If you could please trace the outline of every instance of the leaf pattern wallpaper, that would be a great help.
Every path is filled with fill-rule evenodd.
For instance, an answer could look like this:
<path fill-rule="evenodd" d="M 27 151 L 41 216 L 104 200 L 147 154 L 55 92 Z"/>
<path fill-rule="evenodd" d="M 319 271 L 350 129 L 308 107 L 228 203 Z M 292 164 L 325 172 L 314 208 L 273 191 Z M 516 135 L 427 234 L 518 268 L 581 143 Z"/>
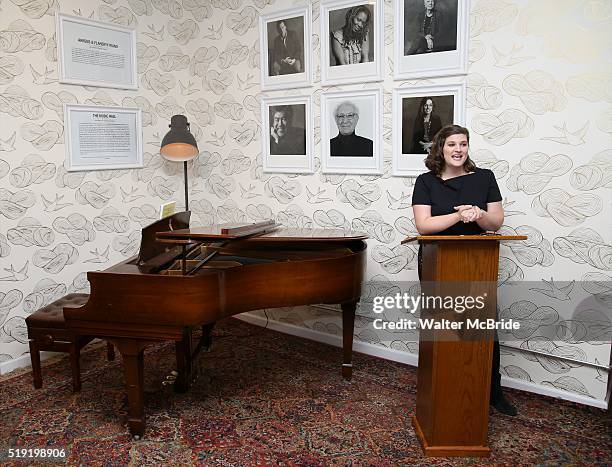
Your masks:
<path fill-rule="evenodd" d="M 292 227 L 349 228 L 368 232 L 368 278 L 355 329 L 356 339 L 402 359 L 418 352 L 418 336 L 413 332 L 376 332 L 367 298 L 393 292 L 399 281 L 416 281 L 416 247 L 400 244 L 401 239 L 416 232 L 410 207 L 414 178 L 391 177 L 392 126 L 391 93 L 395 87 L 446 82 L 442 79 L 393 81 L 393 1 L 385 0 L 385 67 L 383 124 L 384 174 L 380 176 L 329 175 L 320 173 L 320 94 L 320 74 L 319 1 L 311 1 L 314 86 L 306 89 L 272 92 L 268 95 L 313 95 L 315 170 L 314 175 L 264 174 L 261 151 L 260 83 L 258 15 L 295 5 L 300 1 L 270 0 L 2 0 L 0 22 L 0 364 L 28 355 L 25 316 L 69 292 L 88 292 L 87 271 L 106 268 L 138 252 L 141 228 L 156 219 L 161 202 L 183 199 L 182 167 L 159 157 L 159 146 L 172 114 L 186 114 L 202 153 L 189 164 L 191 206 L 195 225 L 222 222 L 255 222 L 270 218 Z M 506 218 L 502 233 L 528 235 L 528 242 L 501 246 L 499 282 L 523 281 L 532 287 L 499 299 L 500 317 L 520 316 L 528 324 L 502 347 L 502 372 L 507 379 L 601 405 L 606 396 L 611 344 L 596 336 L 609 336 L 612 320 L 609 313 L 597 317 L 598 329 L 584 330 L 565 320 L 558 309 L 588 294 L 612 309 L 612 164 L 611 28 L 612 3 L 592 0 L 472 0 L 470 16 L 469 71 L 467 78 L 467 124 L 472 134 L 471 154 L 479 166 L 493 170 L 503 193 Z M 54 13 L 58 11 L 137 29 L 138 91 L 59 85 Z M 136 170 L 66 172 L 62 105 L 66 103 L 139 107 L 143 113 L 144 168 Z M 270 320 L 329 335 L 341 337 L 341 319 L 334 307 L 315 306 L 265 310 Z M 334 86 L 333 90 L 362 89 L 362 85 Z M 558 329 L 552 339 L 546 329 Z"/>

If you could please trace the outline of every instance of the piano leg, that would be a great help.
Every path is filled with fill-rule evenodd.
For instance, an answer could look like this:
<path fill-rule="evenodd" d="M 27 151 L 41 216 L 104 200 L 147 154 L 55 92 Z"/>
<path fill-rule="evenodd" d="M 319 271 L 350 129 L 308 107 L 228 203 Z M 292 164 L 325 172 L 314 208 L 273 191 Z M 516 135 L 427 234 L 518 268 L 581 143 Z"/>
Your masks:
<path fill-rule="evenodd" d="M 211 323 L 202 326 L 202 335 L 200 341 L 201 349 L 205 352 L 209 352 L 212 344 L 212 331 L 214 327 L 215 323 Z"/>
<path fill-rule="evenodd" d="M 128 425 L 130 433 L 138 440 L 143 434 L 145 429 L 144 396 L 144 361 L 143 354 L 144 348 L 153 342 L 133 339 L 115 339 L 113 342 L 122 355 L 124 370 L 124 376 L 128 399 Z"/>
<path fill-rule="evenodd" d="M 177 370 L 178 374 L 174 383 L 174 391 L 178 393 L 184 393 L 189 390 L 192 376 L 192 361 L 193 357 L 192 340 L 192 333 L 191 329 L 185 329 L 182 340 L 175 343 L 177 366 Z"/>
<path fill-rule="evenodd" d="M 352 376 L 352 350 L 354 330 L 355 313 L 356 309 L 357 301 L 341 303 L 343 323 L 343 352 L 342 375 L 345 379 L 350 380 Z"/>
<path fill-rule="evenodd" d="M 209 351 L 212 339 L 211 334 L 215 323 L 202 325 L 202 335 L 194 349 L 193 337 L 192 334 L 193 330 L 190 328 L 185 330 L 182 340 L 175 343 L 177 363 L 177 375 L 174 381 L 174 390 L 178 393 L 183 393 L 189 390 L 192 381 L 197 377 L 195 361 L 201 351 Z"/>

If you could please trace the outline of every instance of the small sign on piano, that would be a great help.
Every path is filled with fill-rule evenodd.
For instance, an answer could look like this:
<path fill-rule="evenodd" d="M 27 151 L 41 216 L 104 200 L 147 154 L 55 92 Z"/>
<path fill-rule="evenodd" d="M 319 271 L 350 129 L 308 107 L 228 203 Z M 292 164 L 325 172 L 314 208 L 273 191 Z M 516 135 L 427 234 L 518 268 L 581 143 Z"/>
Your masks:
<path fill-rule="evenodd" d="M 170 216 L 176 212 L 176 201 L 172 201 L 170 202 L 164 203 L 160 205 L 160 211 L 159 218 L 162 219 L 166 217 Z"/>

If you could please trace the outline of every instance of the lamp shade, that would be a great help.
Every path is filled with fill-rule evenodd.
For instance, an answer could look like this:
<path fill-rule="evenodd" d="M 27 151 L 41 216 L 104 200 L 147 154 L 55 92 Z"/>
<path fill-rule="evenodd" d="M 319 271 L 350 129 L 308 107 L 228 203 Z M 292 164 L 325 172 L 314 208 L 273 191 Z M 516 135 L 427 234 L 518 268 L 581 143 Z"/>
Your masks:
<path fill-rule="evenodd" d="M 197 143 L 189 128 L 189 123 L 184 115 L 175 115 L 171 117 L 170 130 L 163 138 L 160 151 L 161 155 L 168 160 L 181 162 L 191 160 L 199 154 Z"/>

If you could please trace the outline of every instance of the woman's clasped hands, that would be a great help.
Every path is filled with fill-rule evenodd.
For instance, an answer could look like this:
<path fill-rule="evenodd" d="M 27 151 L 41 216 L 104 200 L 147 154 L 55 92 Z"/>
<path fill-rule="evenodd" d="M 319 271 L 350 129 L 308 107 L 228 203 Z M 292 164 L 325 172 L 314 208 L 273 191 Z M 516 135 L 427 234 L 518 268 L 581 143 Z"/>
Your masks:
<path fill-rule="evenodd" d="M 472 222 L 476 221 L 481 218 L 485 215 L 485 211 L 484 211 L 477 206 L 467 205 L 462 205 L 456 206 L 454 208 L 460 216 L 460 220 L 465 223 Z"/>

